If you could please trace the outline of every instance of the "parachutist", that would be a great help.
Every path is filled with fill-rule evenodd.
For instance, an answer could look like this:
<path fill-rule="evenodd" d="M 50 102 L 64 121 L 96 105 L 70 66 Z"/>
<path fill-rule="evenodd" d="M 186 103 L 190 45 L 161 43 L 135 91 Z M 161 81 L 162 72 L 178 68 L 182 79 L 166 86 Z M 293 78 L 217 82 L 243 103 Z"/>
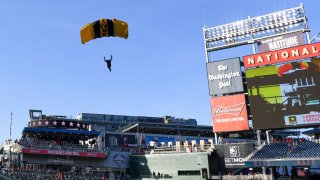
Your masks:
<path fill-rule="evenodd" d="M 107 66 L 110 72 L 111 72 L 111 68 L 112 54 L 110 59 L 106 59 L 104 56 L 104 60 L 107 64 Z"/>

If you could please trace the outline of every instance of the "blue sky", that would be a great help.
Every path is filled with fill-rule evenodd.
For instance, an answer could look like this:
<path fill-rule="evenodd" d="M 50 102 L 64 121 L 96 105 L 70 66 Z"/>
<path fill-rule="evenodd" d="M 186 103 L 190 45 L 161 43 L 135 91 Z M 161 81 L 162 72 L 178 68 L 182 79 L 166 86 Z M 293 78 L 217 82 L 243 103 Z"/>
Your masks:
<path fill-rule="evenodd" d="M 320 2 L 309 0 L 300 1 L 290 0 L 270 0 L 266 1 L 248 0 L 227 0 L 223 1 L 209 0 L 200 0 L 196 1 L 186 0 L 165 1 L 147 0 L 134 1 L 126 0 L 109 1 L 96 0 L 88 1 L 83 0 L 11 1 L 7 0 L 1 2 L 0 11 L 0 85 L 0 143 L 9 137 L 9 130 L 10 112 L 13 111 L 13 138 L 20 138 L 22 130 L 29 120 L 28 109 L 42 109 L 44 114 L 51 115 L 56 114 L 61 115 L 74 116 L 82 112 L 140 116 L 151 116 L 158 117 L 169 115 L 181 118 L 193 118 L 198 120 L 198 124 L 205 125 L 211 125 L 210 101 L 206 74 L 205 55 L 202 29 L 203 25 L 214 26 L 269 13 L 298 6 L 303 2 L 311 31 L 311 38 L 320 31 L 318 10 Z M 80 41 L 80 28 L 86 24 L 101 18 L 115 18 L 125 21 L 129 24 L 129 38 L 126 40 L 118 38 L 105 38 L 91 41 L 83 46 Z M 213 57 L 217 60 L 250 54 L 253 52 L 249 46 L 220 52 Z M 113 54 L 113 69 L 110 74 L 107 69 L 102 56 L 108 57 Z"/>

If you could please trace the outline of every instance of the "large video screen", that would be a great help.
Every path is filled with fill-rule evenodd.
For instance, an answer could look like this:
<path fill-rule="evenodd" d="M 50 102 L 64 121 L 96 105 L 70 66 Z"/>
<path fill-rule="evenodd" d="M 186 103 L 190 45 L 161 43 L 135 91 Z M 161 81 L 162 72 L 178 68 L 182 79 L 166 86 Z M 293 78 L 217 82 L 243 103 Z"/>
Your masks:
<path fill-rule="evenodd" d="M 110 133 L 106 133 L 105 136 L 105 145 L 108 147 L 126 147 L 128 146 L 137 144 L 135 135 L 129 134 L 122 134 Z"/>
<path fill-rule="evenodd" d="M 256 129 L 269 129 L 295 127 L 305 127 L 320 124 L 320 59 L 297 61 L 262 67 L 246 70 L 246 75 L 249 98 L 253 127 Z"/>

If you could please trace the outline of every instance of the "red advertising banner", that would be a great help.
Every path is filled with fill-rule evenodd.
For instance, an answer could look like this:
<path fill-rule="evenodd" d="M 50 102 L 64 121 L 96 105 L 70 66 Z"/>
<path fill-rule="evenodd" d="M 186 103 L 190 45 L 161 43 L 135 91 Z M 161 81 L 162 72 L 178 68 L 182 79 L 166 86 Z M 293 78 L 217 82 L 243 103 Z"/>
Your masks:
<path fill-rule="evenodd" d="M 31 154 L 35 154 L 52 155 L 56 155 L 71 156 L 88 157 L 94 157 L 101 158 L 105 158 L 105 153 L 91 152 L 85 152 L 69 151 L 55 150 L 37 149 L 22 148 L 22 153 Z"/>
<path fill-rule="evenodd" d="M 275 51 L 271 51 L 262 53 L 245 56 L 243 58 L 245 68 L 249 68 L 253 67 L 266 65 L 273 64 L 277 64 L 277 63 L 307 58 L 318 56 L 320 56 L 320 43 L 313 43 L 315 44 L 310 44 L 301 46 L 297 46 L 280 50 Z"/>
<path fill-rule="evenodd" d="M 249 128 L 247 113 L 245 98 L 245 94 L 237 94 L 239 95 L 226 96 L 211 98 L 211 105 L 213 120 L 213 126 L 214 132 L 224 132 L 237 131 L 248 130 Z"/>

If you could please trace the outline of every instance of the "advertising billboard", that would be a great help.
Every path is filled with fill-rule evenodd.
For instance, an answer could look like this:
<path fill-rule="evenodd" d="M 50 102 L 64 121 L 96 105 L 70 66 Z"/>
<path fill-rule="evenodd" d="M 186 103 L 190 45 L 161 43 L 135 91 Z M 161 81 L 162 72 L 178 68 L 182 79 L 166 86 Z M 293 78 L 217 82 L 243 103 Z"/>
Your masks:
<path fill-rule="evenodd" d="M 248 130 L 249 128 L 247 113 L 246 103 L 244 94 L 238 94 L 236 95 L 226 96 L 211 98 L 211 106 L 213 122 L 213 128 L 214 132 L 224 132 L 237 131 Z"/>
<path fill-rule="evenodd" d="M 292 33 L 279 36 L 261 40 L 257 42 L 259 53 L 270 51 L 272 51 L 287 48 L 295 46 L 304 45 L 304 37 L 302 32 L 294 32 L 296 33 Z"/>
<path fill-rule="evenodd" d="M 207 67 L 209 91 L 210 95 L 213 96 L 221 94 L 233 93 L 238 92 L 243 92 L 243 84 L 241 71 L 240 66 L 240 58 L 238 57 L 236 58 L 235 58 L 224 60 L 207 63 Z"/>
<path fill-rule="evenodd" d="M 237 143 L 235 144 L 231 144 L 215 145 L 215 149 L 217 149 L 218 156 L 219 156 L 222 167 L 224 165 L 225 168 L 238 168 L 246 166 L 244 161 L 247 156 L 252 152 L 254 148 L 253 144 L 245 143 Z"/>
<path fill-rule="evenodd" d="M 310 59 L 312 60 L 307 60 L 292 62 L 246 70 L 246 75 L 251 113 L 253 126 L 256 129 L 268 129 L 294 127 L 309 126 L 313 126 L 320 123 L 320 92 L 320 59 Z"/>
<path fill-rule="evenodd" d="M 276 64 L 281 62 L 285 62 L 290 61 L 313 57 L 320 56 L 320 43 L 313 43 L 315 44 L 310 44 L 283 49 L 282 50 L 272 51 L 256 54 L 245 56 L 243 58 L 245 68 L 249 68 L 259 66 L 269 65 Z"/>

